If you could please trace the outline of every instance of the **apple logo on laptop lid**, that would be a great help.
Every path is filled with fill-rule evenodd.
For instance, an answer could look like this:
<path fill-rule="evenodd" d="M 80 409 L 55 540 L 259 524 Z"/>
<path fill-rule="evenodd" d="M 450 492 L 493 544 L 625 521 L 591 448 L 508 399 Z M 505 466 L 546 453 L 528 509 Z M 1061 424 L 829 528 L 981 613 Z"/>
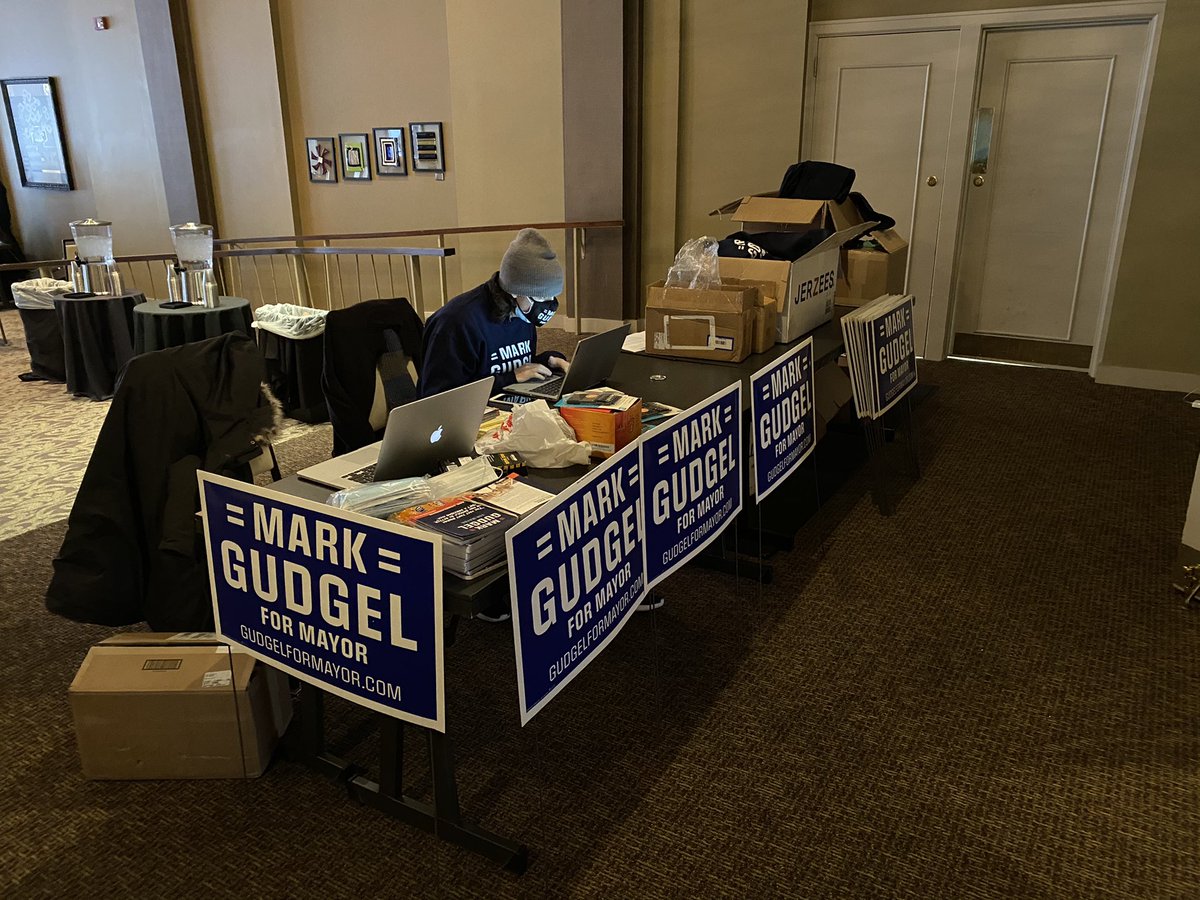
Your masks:
<path fill-rule="evenodd" d="M 443 426 L 439 425 L 431 434 L 429 440 L 431 444 L 437 443 L 441 438 L 443 434 Z"/>

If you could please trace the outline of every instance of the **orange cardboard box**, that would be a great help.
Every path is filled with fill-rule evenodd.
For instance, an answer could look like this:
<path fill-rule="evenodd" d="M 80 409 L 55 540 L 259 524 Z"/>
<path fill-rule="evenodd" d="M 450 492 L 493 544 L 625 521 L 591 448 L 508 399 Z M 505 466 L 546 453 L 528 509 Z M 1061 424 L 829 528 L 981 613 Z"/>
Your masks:
<path fill-rule="evenodd" d="M 637 439 L 641 431 L 641 401 L 639 397 L 629 408 L 622 410 L 576 406 L 563 406 L 556 409 L 576 433 L 577 439 L 592 444 L 592 457 L 607 458 Z"/>

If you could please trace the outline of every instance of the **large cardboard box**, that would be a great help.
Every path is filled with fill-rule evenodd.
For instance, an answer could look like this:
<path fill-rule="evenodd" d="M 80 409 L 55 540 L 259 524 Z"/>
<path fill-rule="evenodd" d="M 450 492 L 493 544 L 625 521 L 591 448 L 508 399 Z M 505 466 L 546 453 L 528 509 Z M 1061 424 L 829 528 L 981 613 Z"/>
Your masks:
<path fill-rule="evenodd" d="M 637 439 L 640 434 L 642 405 L 640 398 L 636 398 L 634 403 L 624 410 L 575 406 L 560 406 L 556 409 L 575 432 L 578 440 L 590 443 L 592 448 L 591 455 L 598 458 L 607 458 Z"/>
<path fill-rule="evenodd" d="M 84 775 L 93 779 L 189 779 L 257 777 L 266 769 L 278 740 L 290 720 L 291 706 L 285 674 L 257 663 L 248 653 L 232 648 L 209 635 L 127 633 L 106 640 L 90 649 L 68 691 Z"/>
<path fill-rule="evenodd" d="M 759 297 L 757 288 L 740 285 L 720 285 L 707 290 L 667 287 L 662 281 L 647 287 L 647 302 L 645 314 L 647 339 L 646 352 L 652 355 L 731 362 L 741 362 L 752 350 Z"/>
<path fill-rule="evenodd" d="M 728 215 L 748 233 L 768 231 L 805 231 L 818 227 L 831 228 L 835 232 L 796 261 L 720 258 L 722 275 L 753 280 L 783 281 L 786 273 L 786 288 L 778 315 L 777 340 L 784 343 L 793 341 L 830 320 L 833 314 L 839 264 L 839 247 L 868 231 L 877 223 L 863 223 L 852 203 L 779 198 L 771 193 L 742 197 L 712 211 L 711 215 Z"/>
<path fill-rule="evenodd" d="M 838 280 L 836 300 L 838 305 L 860 306 L 883 295 L 903 293 L 908 259 L 908 242 L 893 229 L 882 229 L 871 232 L 868 236 L 878 245 L 878 249 L 843 248 L 841 274 Z"/>

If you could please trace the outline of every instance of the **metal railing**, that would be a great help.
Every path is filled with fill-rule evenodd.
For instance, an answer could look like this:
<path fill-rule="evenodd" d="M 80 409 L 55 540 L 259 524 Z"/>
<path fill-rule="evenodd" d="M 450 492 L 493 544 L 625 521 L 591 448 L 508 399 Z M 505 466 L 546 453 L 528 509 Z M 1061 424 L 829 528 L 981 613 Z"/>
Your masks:
<path fill-rule="evenodd" d="M 564 231 L 566 244 L 565 269 L 567 288 L 564 299 L 565 318 L 573 319 L 576 333 L 581 329 L 579 272 L 587 253 L 587 229 L 622 229 L 622 220 L 560 222 L 380 232 L 243 237 L 214 240 L 214 272 L 220 293 L 247 298 L 255 308 L 267 303 L 288 303 L 326 309 L 343 308 L 369 298 L 407 296 L 423 319 L 431 310 L 426 302 L 420 259 L 437 259 L 438 283 L 437 308 L 449 300 L 446 259 L 458 252 L 446 242 L 452 237 L 516 231 L 528 226 L 543 231 Z M 156 298 L 167 298 L 167 269 L 176 259 L 172 253 L 127 255 L 115 258 L 125 288 Z M 39 270 L 64 277 L 68 260 L 58 259 L 0 265 L 0 270 Z M 437 246 L 333 246 L 337 243 L 431 237 Z M 286 244 L 272 247 L 254 245 Z"/>

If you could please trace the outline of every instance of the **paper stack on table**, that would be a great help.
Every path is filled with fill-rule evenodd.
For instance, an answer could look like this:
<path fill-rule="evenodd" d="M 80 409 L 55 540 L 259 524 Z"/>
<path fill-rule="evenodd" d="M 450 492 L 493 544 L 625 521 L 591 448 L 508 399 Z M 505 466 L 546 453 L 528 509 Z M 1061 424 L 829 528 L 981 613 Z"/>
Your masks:
<path fill-rule="evenodd" d="M 887 412 L 917 383 L 914 332 L 914 295 L 884 295 L 846 314 L 841 321 L 856 410 L 859 417 L 875 419 Z"/>
<path fill-rule="evenodd" d="M 471 493 L 418 505 L 389 516 L 392 521 L 417 527 L 442 535 L 442 552 L 443 568 L 447 571 L 468 579 L 480 575 L 503 562 L 506 550 L 504 536 L 506 531 L 519 520 L 519 515 L 476 501 Z"/>

